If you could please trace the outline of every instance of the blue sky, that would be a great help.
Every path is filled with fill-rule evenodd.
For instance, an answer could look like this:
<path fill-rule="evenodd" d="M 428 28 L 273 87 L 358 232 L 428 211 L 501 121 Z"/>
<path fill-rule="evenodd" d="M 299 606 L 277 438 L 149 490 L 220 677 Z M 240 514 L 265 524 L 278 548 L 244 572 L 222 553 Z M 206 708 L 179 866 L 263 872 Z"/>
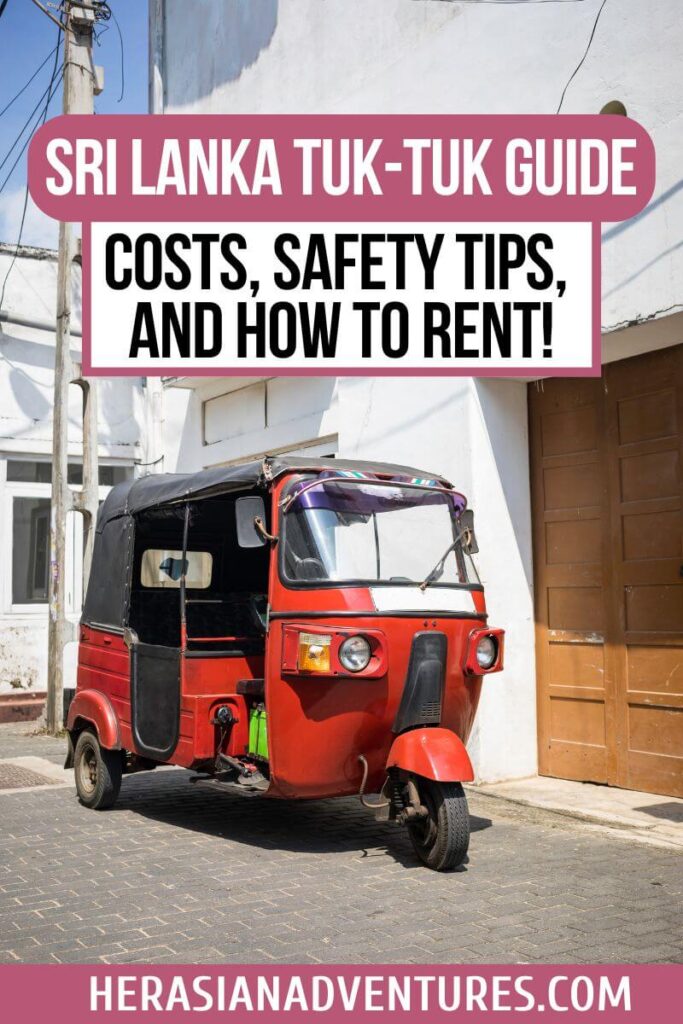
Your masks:
<path fill-rule="evenodd" d="M 110 5 L 118 20 L 123 40 L 125 89 L 121 102 L 121 47 L 114 19 L 97 27 L 99 43 L 95 45 L 95 62 L 105 69 L 105 91 L 94 101 L 97 114 L 147 112 L 148 25 L 146 0 L 110 0 Z M 9 0 L 0 21 L 0 111 L 7 104 L 44 60 L 55 45 L 58 30 L 45 14 L 29 0 Z M 53 54 L 26 90 L 0 118 L 0 164 L 6 157 L 9 149 L 49 83 L 54 59 Z M 0 193 L 0 242 L 16 242 L 23 203 L 26 177 L 26 151 Z M 29 200 L 23 238 L 24 244 L 56 246 L 57 225 L 38 211 Z M 28 134 L 24 135 L 0 170 L 1 187 Z M 49 116 L 61 114 L 61 88 L 52 99 Z"/>

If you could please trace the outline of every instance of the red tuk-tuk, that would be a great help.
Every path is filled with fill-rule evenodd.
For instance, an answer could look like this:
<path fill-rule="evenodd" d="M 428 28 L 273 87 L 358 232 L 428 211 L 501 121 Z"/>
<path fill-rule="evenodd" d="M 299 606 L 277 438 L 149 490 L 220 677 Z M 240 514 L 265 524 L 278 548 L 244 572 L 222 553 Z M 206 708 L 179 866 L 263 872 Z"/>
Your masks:
<path fill-rule="evenodd" d="M 466 747 L 485 674 L 502 669 L 504 633 L 488 627 L 484 594 L 471 557 L 476 550 L 472 517 L 464 497 L 442 478 L 399 466 L 329 459 L 268 457 L 264 460 L 183 475 L 153 475 L 114 487 L 101 508 L 80 634 L 77 689 L 68 711 L 69 755 L 81 803 L 100 810 L 115 803 L 123 774 L 171 763 L 196 771 L 196 777 L 249 794 L 281 799 L 324 798 L 356 794 L 382 816 L 407 826 L 417 855 L 431 868 L 444 871 L 463 862 L 469 843 L 469 818 L 462 783 L 474 779 Z"/>

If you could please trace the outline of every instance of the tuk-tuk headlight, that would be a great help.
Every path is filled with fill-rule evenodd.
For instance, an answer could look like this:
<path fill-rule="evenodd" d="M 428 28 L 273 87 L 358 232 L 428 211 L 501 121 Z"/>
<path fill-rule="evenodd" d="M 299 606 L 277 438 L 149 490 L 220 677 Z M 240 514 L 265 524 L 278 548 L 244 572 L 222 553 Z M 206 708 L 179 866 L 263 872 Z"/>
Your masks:
<path fill-rule="evenodd" d="M 476 656 L 477 662 L 480 668 L 487 670 L 491 668 L 495 662 L 498 655 L 498 648 L 496 640 L 490 636 L 484 636 L 479 639 L 476 649 Z"/>
<path fill-rule="evenodd" d="M 371 656 L 371 649 L 370 644 L 365 637 L 359 635 L 348 638 L 341 643 L 339 650 L 339 658 L 340 662 L 344 668 L 351 672 L 358 672 L 363 670 L 368 666 Z"/>
<path fill-rule="evenodd" d="M 330 673 L 330 661 L 331 635 L 303 633 L 299 634 L 297 666 L 300 671 Z"/>

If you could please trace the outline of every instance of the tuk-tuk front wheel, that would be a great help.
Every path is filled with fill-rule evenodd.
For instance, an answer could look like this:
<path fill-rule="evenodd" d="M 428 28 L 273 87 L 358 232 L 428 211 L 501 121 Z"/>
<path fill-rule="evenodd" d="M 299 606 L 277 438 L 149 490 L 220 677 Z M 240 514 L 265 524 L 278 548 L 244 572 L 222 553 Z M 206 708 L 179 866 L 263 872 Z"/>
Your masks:
<path fill-rule="evenodd" d="M 410 838 L 416 853 L 425 864 L 433 870 L 446 871 L 459 867 L 465 860 L 468 851 L 470 835 L 469 815 L 466 797 L 461 783 L 441 783 L 414 776 L 413 781 L 417 788 L 421 804 L 427 810 L 427 815 L 408 824 Z"/>
<path fill-rule="evenodd" d="M 89 730 L 85 730 L 79 735 L 74 754 L 74 772 L 76 788 L 79 801 L 88 808 L 102 810 L 113 806 L 119 794 L 122 774 L 122 759 L 120 751 L 113 751 L 102 748 L 95 734 Z"/>

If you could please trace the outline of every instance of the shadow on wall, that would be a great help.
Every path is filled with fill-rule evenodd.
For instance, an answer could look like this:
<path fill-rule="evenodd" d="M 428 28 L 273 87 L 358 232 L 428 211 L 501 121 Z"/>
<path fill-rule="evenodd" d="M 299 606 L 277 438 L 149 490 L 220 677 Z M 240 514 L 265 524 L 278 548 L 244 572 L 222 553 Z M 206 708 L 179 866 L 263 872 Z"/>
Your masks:
<path fill-rule="evenodd" d="M 16 405 L 24 412 L 31 429 L 39 422 L 49 420 L 52 409 L 52 405 L 44 388 L 38 385 L 23 368 L 13 367 L 9 374 L 9 382 Z"/>
<path fill-rule="evenodd" d="M 135 450 L 134 446 L 140 441 L 143 429 L 142 410 L 138 411 L 137 397 L 141 391 L 139 378 L 99 378 L 97 382 L 98 403 L 99 439 L 100 444 L 130 445 L 132 457 Z"/>
<path fill-rule="evenodd" d="M 244 70 L 256 62 L 263 50 L 269 45 L 277 26 L 279 0 L 213 0 L 200 4 L 187 4 L 187 0 L 167 0 L 165 20 L 174 30 L 166 33 L 167 47 L 165 61 L 174 67 L 174 75 L 167 77 L 168 85 L 166 103 L 171 106 L 191 103 L 210 95 L 218 86 L 238 79 Z M 196 32 L 200 28 L 203 39 L 208 40 L 208 51 L 204 51 Z M 196 40 L 195 46 L 187 46 L 187 39 L 193 35 Z"/>
<path fill-rule="evenodd" d="M 13 430 L 12 436 L 21 437 L 33 431 L 39 424 L 49 422 L 52 410 L 52 381 L 51 374 L 54 364 L 54 348 L 50 345 L 16 336 L 5 328 L 0 328 L 0 358 L 5 366 L 6 378 L 11 390 L 11 397 L 6 396 L 2 414 L 6 420 L 13 419 L 24 424 L 24 428 Z M 74 360 L 81 358 L 75 350 L 71 353 Z"/>
<path fill-rule="evenodd" d="M 657 210 L 667 206 L 671 199 L 683 190 L 683 179 L 679 179 L 676 183 L 648 204 L 640 213 L 628 220 L 614 225 L 602 234 L 601 238 L 603 246 L 638 224 Z M 663 259 L 679 251 L 683 246 L 683 240 L 676 239 L 672 245 L 663 249 L 656 255 L 604 293 L 601 298 L 605 299 L 631 284 Z M 635 256 L 640 251 L 640 247 L 631 245 L 631 250 Z M 676 218 L 676 210 L 672 215 Z"/>
<path fill-rule="evenodd" d="M 11 436 L 17 438 L 34 435 L 35 431 L 43 428 L 49 431 L 53 407 L 53 374 L 55 350 L 53 344 L 19 337 L 0 327 L 0 357 L 3 367 L 3 380 L 7 381 L 10 390 L 4 394 L 4 404 L 0 412 L 5 422 L 5 430 L 12 421 Z M 136 393 L 139 388 L 130 386 L 130 378 L 98 378 L 100 444 L 128 444 L 132 446 L 138 442 L 141 428 L 137 421 Z M 69 423 L 79 437 L 81 428 L 80 398 L 74 385 L 70 390 L 69 405 Z M 72 348 L 70 357 L 75 364 L 81 361 L 81 352 Z"/>

